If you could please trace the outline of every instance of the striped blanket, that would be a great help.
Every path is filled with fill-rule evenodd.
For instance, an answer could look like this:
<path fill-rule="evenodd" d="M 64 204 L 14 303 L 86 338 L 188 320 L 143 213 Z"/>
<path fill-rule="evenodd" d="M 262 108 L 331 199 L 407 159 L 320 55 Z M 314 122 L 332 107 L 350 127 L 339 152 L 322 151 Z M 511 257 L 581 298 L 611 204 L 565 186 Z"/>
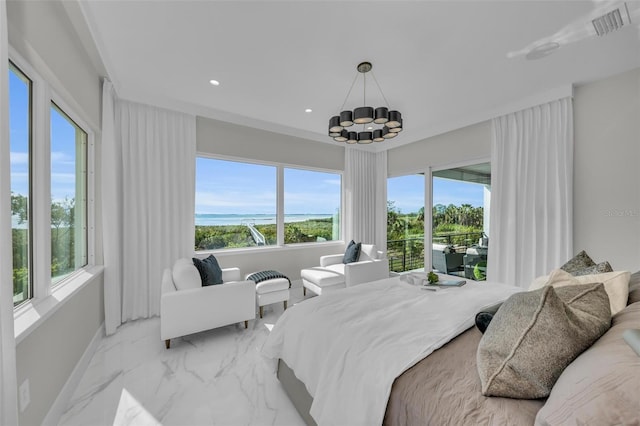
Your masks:
<path fill-rule="evenodd" d="M 291 282 L 289 278 L 283 274 L 277 271 L 273 270 L 262 271 L 256 272 L 248 276 L 246 279 L 253 281 L 257 284 L 263 281 L 279 278 L 283 278 L 289 280 L 289 288 L 291 288 Z"/>

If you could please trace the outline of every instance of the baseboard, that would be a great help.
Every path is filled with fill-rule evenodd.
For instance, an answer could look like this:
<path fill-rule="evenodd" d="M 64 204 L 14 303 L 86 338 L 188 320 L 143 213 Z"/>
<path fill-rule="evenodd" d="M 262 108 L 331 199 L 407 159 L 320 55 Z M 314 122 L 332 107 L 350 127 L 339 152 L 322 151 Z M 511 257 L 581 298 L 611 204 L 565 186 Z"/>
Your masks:
<path fill-rule="evenodd" d="M 67 408 L 69 403 L 95 352 L 104 336 L 104 323 L 102 323 L 95 334 L 85 351 L 73 370 L 44 419 L 42 423 L 43 426 L 57 426 L 63 414 Z"/>

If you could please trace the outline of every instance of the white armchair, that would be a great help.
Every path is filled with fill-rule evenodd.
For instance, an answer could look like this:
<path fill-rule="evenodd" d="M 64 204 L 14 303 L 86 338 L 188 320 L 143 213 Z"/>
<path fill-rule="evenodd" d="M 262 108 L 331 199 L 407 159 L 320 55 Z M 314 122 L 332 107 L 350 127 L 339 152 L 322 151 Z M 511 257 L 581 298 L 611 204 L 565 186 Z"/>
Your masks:
<path fill-rule="evenodd" d="M 305 296 L 307 289 L 319 295 L 325 292 L 378 280 L 389 277 L 389 273 L 388 260 L 382 251 L 378 251 L 375 245 L 369 244 L 362 244 L 360 256 L 357 262 L 344 264 L 343 261 L 344 254 L 327 255 L 320 257 L 320 267 L 309 268 L 301 270 L 301 276 L 303 284 L 303 292 Z"/>
<path fill-rule="evenodd" d="M 248 326 L 248 319 L 255 319 L 255 302 L 256 286 L 253 281 L 242 281 L 239 268 L 222 268 L 223 284 L 207 286 L 203 287 L 200 275 L 191 259 L 184 258 L 177 261 L 172 269 L 166 269 L 163 274 L 160 314 L 160 325 L 161 339 L 165 341 L 166 348 L 170 349 L 170 339 L 243 321 L 246 329 Z"/>

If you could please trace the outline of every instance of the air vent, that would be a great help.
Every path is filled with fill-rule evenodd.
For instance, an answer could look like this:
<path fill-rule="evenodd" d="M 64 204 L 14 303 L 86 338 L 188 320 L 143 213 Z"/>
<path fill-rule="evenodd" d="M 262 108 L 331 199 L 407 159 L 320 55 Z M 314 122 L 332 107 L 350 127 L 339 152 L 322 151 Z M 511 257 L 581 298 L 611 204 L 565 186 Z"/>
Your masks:
<path fill-rule="evenodd" d="M 631 22 L 629 12 L 625 2 L 622 6 L 592 20 L 593 25 L 597 35 L 602 36 L 606 35 L 619 29 Z"/>

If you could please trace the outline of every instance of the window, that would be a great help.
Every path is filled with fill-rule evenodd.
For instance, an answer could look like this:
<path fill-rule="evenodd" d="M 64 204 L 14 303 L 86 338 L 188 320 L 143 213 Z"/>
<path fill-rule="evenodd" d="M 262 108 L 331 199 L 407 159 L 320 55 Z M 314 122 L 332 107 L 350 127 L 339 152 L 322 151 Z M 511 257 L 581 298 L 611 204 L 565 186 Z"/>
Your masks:
<path fill-rule="evenodd" d="M 285 244 L 340 240 L 341 174 L 336 173 L 289 168 L 279 165 L 268 165 L 218 159 L 198 157 L 196 161 L 195 230 L 195 251 L 219 249 L 280 245 Z M 278 200 L 282 200 L 283 210 L 278 210 Z M 282 228 L 277 227 L 279 222 L 284 224 Z"/>
<path fill-rule="evenodd" d="M 9 87 L 9 127 L 11 211 L 12 217 L 13 295 L 16 312 L 26 312 L 29 308 L 28 300 L 47 298 L 52 292 L 53 286 L 66 282 L 71 282 L 73 273 L 93 262 L 92 234 L 91 229 L 93 206 L 89 201 L 93 183 L 90 171 L 93 148 L 93 135 L 54 92 L 48 83 L 39 76 L 19 55 L 13 53 L 8 65 Z M 74 284 L 82 285 L 81 279 Z"/>
<path fill-rule="evenodd" d="M 87 134 L 56 105 L 52 103 L 50 112 L 51 178 L 51 277 L 54 284 L 58 282 L 69 274 L 87 264 Z"/>
<path fill-rule="evenodd" d="M 424 174 L 413 174 L 404 176 L 388 178 L 387 183 L 387 254 L 390 264 L 390 270 L 398 272 L 424 268 L 424 231 L 425 211 L 424 207 L 425 179 Z"/>
<path fill-rule="evenodd" d="M 277 244 L 276 221 L 276 206 L 277 168 L 270 166 L 198 157 L 196 161 L 195 230 L 195 251 L 204 250 L 272 245 Z"/>
<path fill-rule="evenodd" d="M 284 216 L 285 244 L 296 243 L 339 240 L 340 236 L 341 177 L 339 174 L 287 168 L 284 171 Z"/>
<path fill-rule="evenodd" d="M 491 173 L 490 162 L 452 168 L 432 172 L 433 211 L 432 216 L 432 243 L 447 247 L 447 255 L 438 254 L 440 259 L 436 259 L 437 250 L 433 251 L 433 268 L 441 272 L 463 276 L 469 279 L 484 280 L 485 276 L 488 247 L 489 222 L 488 218 L 491 187 Z"/>
<path fill-rule="evenodd" d="M 14 306 L 19 304 L 30 298 L 32 293 L 30 263 L 31 265 L 30 188 L 30 157 L 32 134 L 31 118 L 32 100 L 32 82 L 16 67 L 10 62 L 9 67 L 9 105 L 11 197 L 13 262 L 13 286 Z"/>

